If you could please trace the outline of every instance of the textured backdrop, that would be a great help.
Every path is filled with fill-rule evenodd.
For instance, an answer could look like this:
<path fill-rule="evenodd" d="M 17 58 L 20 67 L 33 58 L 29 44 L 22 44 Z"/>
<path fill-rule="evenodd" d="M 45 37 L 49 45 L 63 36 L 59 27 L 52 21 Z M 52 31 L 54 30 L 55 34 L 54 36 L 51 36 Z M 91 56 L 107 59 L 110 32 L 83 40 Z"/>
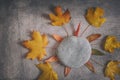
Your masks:
<path fill-rule="evenodd" d="M 54 54 L 55 54 L 55 49 L 52 48 L 56 46 L 57 46 L 57 42 L 49 36 L 50 35 L 54 33 L 58 34 L 64 37 L 66 34 L 62 27 L 54 27 L 50 25 L 50 20 L 46 17 L 48 17 L 47 14 L 51 13 L 51 7 L 56 5 L 60 5 L 65 9 L 69 9 L 71 13 L 72 19 L 71 24 L 66 25 L 70 35 L 71 35 L 73 26 L 74 24 L 75 29 L 80 21 L 81 23 L 81 32 L 85 29 L 88 24 L 85 19 L 84 16 L 85 12 L 88 7 L 94 7 L 99 6 L 105 9 L 105 16 L 107 19 L 107 23 L 103 24 L 101 28 L 97 29 L 91 26 L 85 33 L 83 36 L 85 37 L 92 33 L 101 33 L 102 37 L 99 39 L 93 42 L 92 44 L 98 44 L 96 45 L 92 45 L 92 47 L 96 48 L 104 52 L 102 46 L 105 36 L 110 35 L 115 35 L 120 41 L 120 0 L 0 0 L 0 80 L 35 80 L 39 76 L 40 72 L 34 65 L 38 63 L 37 60 L 26 60 L 24 57 L 28 50 L 24 48 L 20 43 L 24 40 L 30 39 L 30 33 L 32 30 L 36 30 L 42 32 L 40 33 L 44 33 L 48 34 L 49 39 L 49 44 L 47 50 L 48 54 L 46 58 Z M 97 73 L 95 74 L 91 72 L 84 66 L 81 67 L 77 69 L 72 69 L 71 73 L 66 77 L 64 77 L 64 66 L 58 63 L 52 63 L 52 65 L 54 69 L 58 74 L 59 80 L 109 80 L 109 78 L 104 77 L 103 73 L 104 67 L 97 64 L 93 62 L 97 71 Z M 120 49 L 118 49 L 111 55 L 106 52 L 105 51 L 106 55 L 101 57 L 96 56 L 92 56 L 92 58 L 104 65 L 105 65 L 107 61 L 111 60 L 120 60 Z M 116 76 L 116 80 L 120 80 L 120 77 Z"/>

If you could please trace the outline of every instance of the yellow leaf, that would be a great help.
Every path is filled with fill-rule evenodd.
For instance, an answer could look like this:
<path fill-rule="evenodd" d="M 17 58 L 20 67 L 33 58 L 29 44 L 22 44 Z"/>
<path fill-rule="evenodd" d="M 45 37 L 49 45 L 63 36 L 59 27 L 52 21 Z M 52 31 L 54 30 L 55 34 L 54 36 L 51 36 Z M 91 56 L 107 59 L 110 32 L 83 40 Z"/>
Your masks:
<path fill-rule="evenodd" d="M 120 75 L 120 61 L 110 61 L 107 65 L 105 69 L 105 76 L 110 78 L 111 80 L 115 80 L 115 75 L 118 74 Z"/>
<path fill-rule="evenodd" d="M 42 70 L 42 74 L 39 76 L 38 80 L 58 80 L 58 77 L 56 72 L 54 72 L 50 64 L 48 63 L 42 63 L 44 64 L 41 63 L 37 65 L 38 69 Z"/>
<path fill-rule="evenodd" d="M 71 18 L 70 13 L 68 9 L 63 13 L 61 7 L 60 6 L 56 6 L 54 10 L 55 14 L 49 14 L 50 19 L 52 22 L 50 23 L 54 26 L 61 26 L 69 22 Z"/>
<path fill-rule="evenodd" d="M 39 32 L 35 31 L 33 31 L 32 34 L 32 40 L 27 40 L 23 42 L 23 45 L 30 50 L 27 55 L 26 58 L 30 59 L 34 60 L 32 59 L 38 58 L 36 59 L 41 60 L 46 54 L 45 46 L 46 47 L 48 43 L 48 41 L 47 36 L 43 34 L 42 36 Z"/>
<path fill-rule="evenodd" d="M 120 42 L 118 42 L 115 36 L 108 36 L 106 39 L 104 46 L 104 48 L 105 50 L 111 52 L 109 53 L 113 53 L 115 48 L 120 48 Z"/>
<path fill-rule="evenodd" d="M 104 12 L 104 10 L 102 8 L 98 7 L 94 8 L 90 8 L 87 10 L 87 14 L 85 15 L 86 19 L 90 25 L 92 25 L 96 27 L 100 27 L 106 20 L 106 18 L 103 18 Z"/>

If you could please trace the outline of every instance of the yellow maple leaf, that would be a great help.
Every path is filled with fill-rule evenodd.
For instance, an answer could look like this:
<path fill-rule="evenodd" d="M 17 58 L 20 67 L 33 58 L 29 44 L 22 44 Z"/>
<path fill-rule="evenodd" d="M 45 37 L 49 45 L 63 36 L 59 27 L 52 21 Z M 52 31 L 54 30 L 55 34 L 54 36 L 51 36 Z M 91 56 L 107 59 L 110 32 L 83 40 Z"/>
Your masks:
<path fill-rule="evenodd" d="M 108 36 L 106 39 L 104 47 L 105 50 L 111 52 L 109 53 L 113 53 L 115 48 L 120 48 L 120 42 L 118 42 L 115 36 Z"/>
<path fill-rule="evenodd" d="M 70 13 L 68 9 L 63 13 L 61 7 L 60 6 L 56 6 L 54 10 L 55 14 L 49 14 L 50 19 L 52 22 L 50 23 L 54 26 L 61 26 L 69 22 L 71 18 Z"/>
<path fill-rule="evenodd" d="M 50 64 L 48 63 L 41 63 L 37 65 L 38 69 L 42 70 L 42 74 L 39 76 L 38 80 L 58 80 L 58 77 L 56 72 L 54 71 L 53 70 Z"/>
<path fill-rule="evenodd" d="M 116 74 L 120 75 L 120 61 L 110 61 L 107 65 L 105 69 L 105 76 L 110 78 L 111 80 L 115 80 L 115 76 Z"/>
<path fill-rule="evenodd" d="M 90 25 L 92 25 L 96 27 L 100 27 L 106 20 L 106 18 L 103 18 L 104 12 L 104 10 L 102 8 L 98 7 L 94 8 L 90 8 L 87 10 L 87 14 L 85 15 L 86 19 Z"/>
<path fill-rule="evenodd" d="M 41 60 L 46 54 L 45 46 L 46 47 L 48 43 L 48 41 L 47 36 L 43 34 L 42 36 L 39 32 L 35 31 L 33 31 L 32 34 L 32 40 L 27 40 L 23 42 L 23 44 L 26 48 L 30 49 L 30 50 L 27 55 L 26 58 L 30 59 L 34 60 L 32 59 L 38 58 L 36 59 Z"/>

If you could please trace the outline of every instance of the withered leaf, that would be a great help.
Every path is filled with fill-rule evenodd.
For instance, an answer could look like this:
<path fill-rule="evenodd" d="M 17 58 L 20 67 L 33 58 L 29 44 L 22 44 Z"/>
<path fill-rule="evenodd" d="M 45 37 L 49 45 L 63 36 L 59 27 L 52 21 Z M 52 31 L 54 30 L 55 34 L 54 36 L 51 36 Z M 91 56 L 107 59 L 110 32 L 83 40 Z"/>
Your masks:
<path fill-rule="evenodd" d="M 87 39 L 90 43 L 91 42 L 99 38 L 100 36 L 101 38 L 101 34 L 92 34 L 88 36 Z"/>
<path fill-rule="evenodd" d="M 92 49 L 92 55 L 97 55 L 101 56 L 106 55 L 104 53 L 96 49 Z"/>

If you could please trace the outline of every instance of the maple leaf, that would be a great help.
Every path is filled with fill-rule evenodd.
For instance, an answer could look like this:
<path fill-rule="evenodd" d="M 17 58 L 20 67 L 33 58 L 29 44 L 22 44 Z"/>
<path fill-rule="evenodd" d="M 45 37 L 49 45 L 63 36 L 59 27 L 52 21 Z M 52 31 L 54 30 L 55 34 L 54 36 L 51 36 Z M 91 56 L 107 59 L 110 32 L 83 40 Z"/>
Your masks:
<path fill-rule="evenodd" d="M 54 26 L 60 26 L 64 25 L 64 24 L 69 22 L 71 18 L 70 13 L 68 9 L 63 13 L 61 7 L 60 6 L 56 6 L 54 10 L 55 14 L 49 14 L 50 20 L 53 22 L 51 24 Z"/>
<path fill-rule="evenodd" d="M 108 62 L 108 63 L 105 69 L 105 76 L 110 78 L 111 80 L 115 80 L 115 75 L 118 74 L 120 75 L 120 61 L 112 61 Z"/>
<path fill-rule="evenodd" d="M 112 53 L 113 53 L 115 48 L 120 48 L 120 42 L 118 42 L 115 36 L 107 36 L 104 46 L 104 49 L 109 52 Z"/>
<path fill-rule="evenodd" d="M 37 65 L 38 69 L 42 70 L 42 74 L 39 76 L 38 80 L 58 80 L 58 77 L 56 72 L 54 71 L 49 63 L 41 63 Z"/>
<path fill-rule="evenodd" d="M 86 19 L 90 25 L 92 25 L 96 27 L 100 27 L 106 20 L 106 18 L 103 18 L 104 12 L 104 10 L 102 8 L 98 7 L 94 8 L 90 8 L 87 10 L 87 14 L 85 15 Z"/>
<path fill-rule="evenodd" d="M 28 59 L 32 59 L 32 60 L 36 58 L 39 60 L 41 60 L 46 54 L 45 46 L 46 47 L 48 43 L 48 41 L 47 36 L 43 34 L 42 36 L 39 32 L 35 31 L 33 31 L 32 34 L 32 40 L 27 40 L 23 42 L 23 44 L 26 48 L 30 49 L 30 50 L 27 55 L 26 58 Z"/>

